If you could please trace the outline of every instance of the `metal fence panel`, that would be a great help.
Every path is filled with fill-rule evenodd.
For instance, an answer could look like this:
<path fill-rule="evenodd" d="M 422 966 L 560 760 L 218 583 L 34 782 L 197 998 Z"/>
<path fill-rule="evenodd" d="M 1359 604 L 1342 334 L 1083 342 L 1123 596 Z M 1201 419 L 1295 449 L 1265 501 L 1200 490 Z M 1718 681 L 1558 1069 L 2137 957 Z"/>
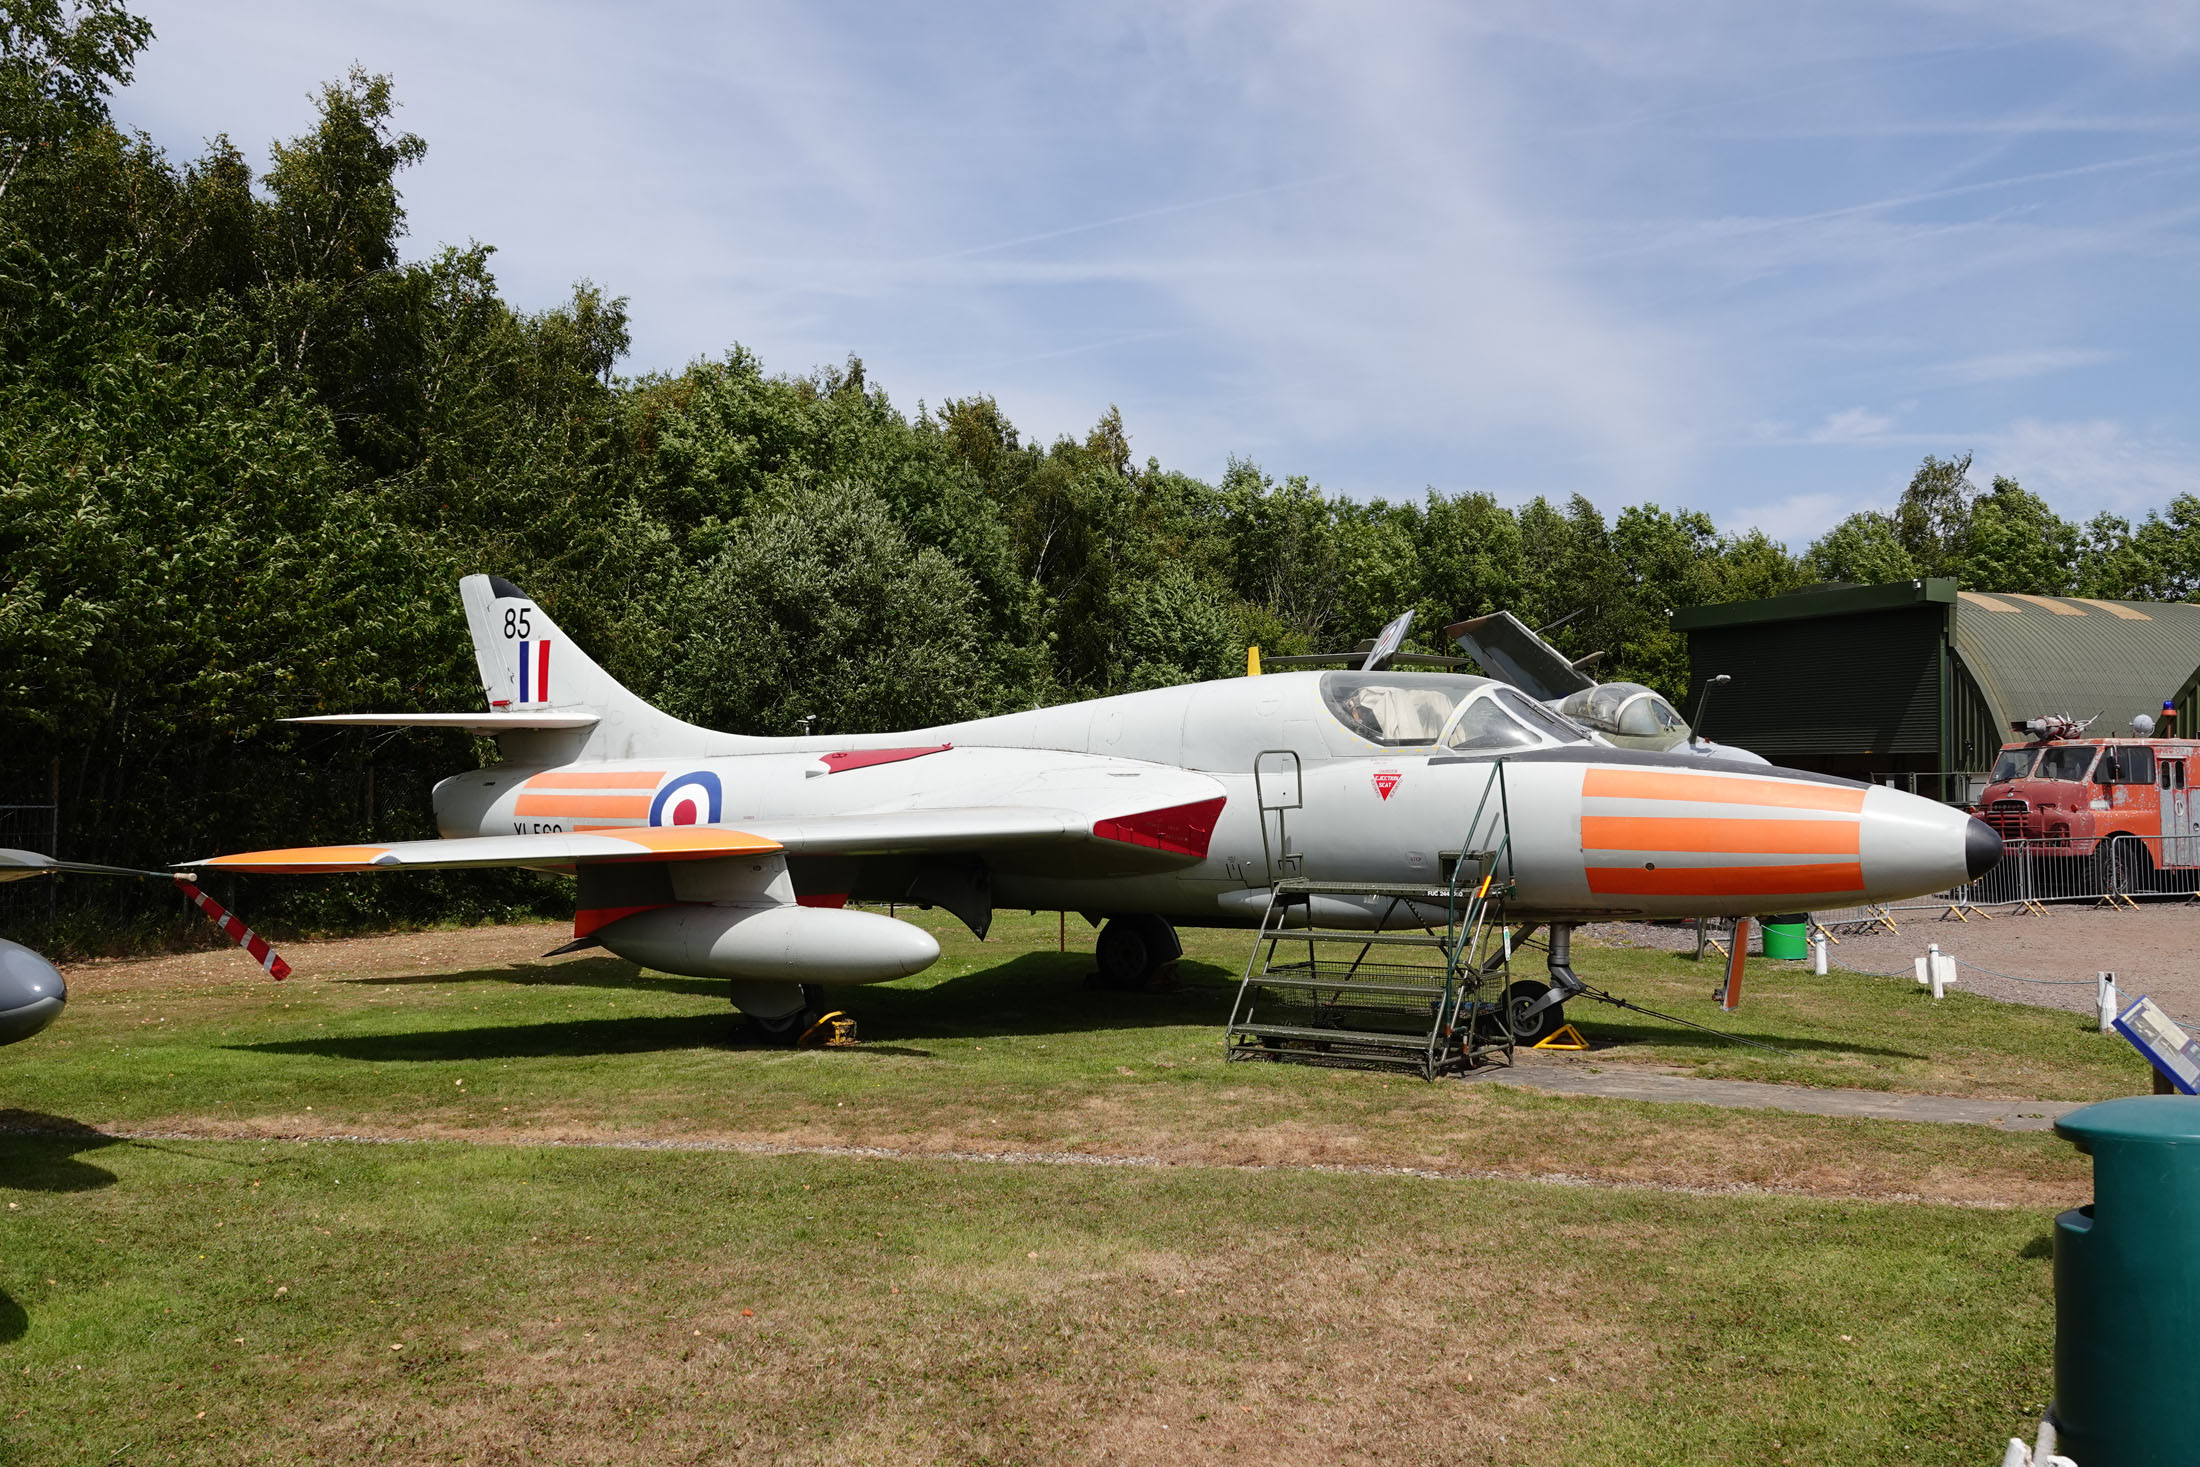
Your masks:
<path fill-rule="evenodd" d="M 0 804 L 0 847 L 29 850 L 54 855 L 58 845 L 58 805 L 51 803 Z M 50 877 L 0 883 L 0 921 L 34 916 L 52 918 L 57 900 L 57 883 Z"/>

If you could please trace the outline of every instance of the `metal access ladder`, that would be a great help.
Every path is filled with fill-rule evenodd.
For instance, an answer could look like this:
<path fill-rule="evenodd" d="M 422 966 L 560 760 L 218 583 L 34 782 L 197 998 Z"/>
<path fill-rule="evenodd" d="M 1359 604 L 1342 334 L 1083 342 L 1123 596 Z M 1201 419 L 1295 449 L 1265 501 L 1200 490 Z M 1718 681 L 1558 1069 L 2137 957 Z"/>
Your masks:
<path fill-rule="evenodd" d="M 1271 869 L 1271 897 L 1225 1033 L 1226 1058 L 1411 1069 L 1425 1078 L 1512 1059 L 1513 1039 L 1503 1005 L 1511 957 L 1503 907 L 1510 890 L 1510 836 L 1502 760 L 1495 763 L 1460 850 L 1443 854 L 1437 881 L 1410 884 L 1316 881 L 1297 874 L 1299 852 L 1281 874 Z M 1284 809 L 1297 807 L 1295 789 L 1288 804 L 1265 804 L 1278 826 L 1277 850 L 1289 850 L 1282 827 Z"/>

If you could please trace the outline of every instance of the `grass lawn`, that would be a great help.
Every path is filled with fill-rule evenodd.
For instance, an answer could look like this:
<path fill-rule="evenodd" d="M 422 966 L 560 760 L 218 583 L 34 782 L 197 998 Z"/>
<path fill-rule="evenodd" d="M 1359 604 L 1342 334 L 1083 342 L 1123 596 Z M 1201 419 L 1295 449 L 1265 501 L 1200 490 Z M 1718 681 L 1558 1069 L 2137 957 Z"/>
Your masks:
<path fill-rule="evenodd" d="M 558 928 L 508 928 L 296 947 L 297 977 L 276 986 L 226 952 L 76 970 L 69 1012 L 37 1040 L 0 1051 L 0 1416 L 0 1461 L 1061 1461 L 1238 1456 L 1257 1461 L 1676 1462 L 1985 1461 L 2043 1402 L 2052 1319 L 2044 1241 L 2053 1211 L 2088 1195 L 2086 1161 L 2052 1135 L 1598 1100 L 1346 1071 L 1223 1063 L 1218 1035 L 1248 938 L 1193 933 L 1181 990 L 1144 996 L 1086 990 L 1087 953 L 1054 953 L 1054 920 L 1005 916 L 986 945 L 925 914 L 947 951 L 932 973 L 853 995 L 866 1041 L 852 1050 L 789 1052 L 736 1045 L 719 985 L 650 975 L 600 955 L 535 962 Z M 2136 1061 L 2073 1017 L 1953 998 L 1936 1007 L 1894 981 L 1756 967 L 1736 1029 L 1797 1051 L 1789 1062 L 1590 1005 L 1575 1016 L 1604 1047 L 1576 1063 L 1654 1063 L 1762 1078 L 1983 1094 L 2092 1097 L 2144 1089 Z M 1583 973 L 1645 1003 L 1716 1023 L 1708 971 L 1656 952 L 1581 949 Z M 544 1145 L 551 1142 L 889 1146 L 889 1159 Z M 1062 1151 L 1168 1163 L 1120 1167 L 952 1162 L 940 1153 Z M 1318 1170 L 1335 1165 L 1432 1169 L 1462 1180 Z M 1620 1186 L 1550 1185 L 1553 1173 Z"/>
<path fill-rule="evenodd" d="M 2051 1321 L 2043 1213 L 1334 1175 L 781 1158 L 429 1144 L 107 1142 L 6 1140 L 0 1239 L 0 1366 L 9 1382 L 0 1461 L 59 1462 L 1038 1462 L 1137 1461 L 1631 1463 L 1981 1462 L 2040 1410 Z"/>

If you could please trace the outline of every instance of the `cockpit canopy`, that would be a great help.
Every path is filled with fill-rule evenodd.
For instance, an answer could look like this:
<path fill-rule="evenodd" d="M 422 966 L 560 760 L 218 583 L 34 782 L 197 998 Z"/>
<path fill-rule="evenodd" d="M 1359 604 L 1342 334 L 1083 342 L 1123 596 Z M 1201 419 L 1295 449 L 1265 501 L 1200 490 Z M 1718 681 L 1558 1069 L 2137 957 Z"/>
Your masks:
<path fill-rule="evenodd" d="M 1374 673 L 1336 672 L 1324 675 L 1320 686 L 1326 707 L 1354 734 L 1376 745 L 1391 748 L 1437 748 L 1461 752 L 1498 751 L 1587 742 L 1585 732 L 1512 688 L 1491 680 L 1456 674 Z"/>
<path fill-rule="evenodd" d="M 1573 720 L 1630 747 L 1662 749 L 1677 745 L 1689 735 L 1689 727 L 1669 702 L 1653 690 L 1639 684 L 1616 682 L 1600 684 L 1569 696 L 1560 705 L 1560 711 Z"/>

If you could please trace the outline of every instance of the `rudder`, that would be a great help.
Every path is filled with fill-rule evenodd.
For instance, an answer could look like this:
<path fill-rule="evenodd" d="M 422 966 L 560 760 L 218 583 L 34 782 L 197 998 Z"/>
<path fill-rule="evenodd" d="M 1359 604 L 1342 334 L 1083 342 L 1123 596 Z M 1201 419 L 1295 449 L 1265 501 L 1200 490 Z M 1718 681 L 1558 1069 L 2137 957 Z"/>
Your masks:
<path fill-rule="evenodd" d="M 588 711 L 599 719 L 567 757 L 624 758 L 687 752 L 699 754 L 750 741 L 705 730 L 670 717 L 627 690 L 565 635 L 541 606 L 511 582 L 499 576 L 476 574 L 461 579 L 460 590 L 486 701 L 495 712 Z"/>

